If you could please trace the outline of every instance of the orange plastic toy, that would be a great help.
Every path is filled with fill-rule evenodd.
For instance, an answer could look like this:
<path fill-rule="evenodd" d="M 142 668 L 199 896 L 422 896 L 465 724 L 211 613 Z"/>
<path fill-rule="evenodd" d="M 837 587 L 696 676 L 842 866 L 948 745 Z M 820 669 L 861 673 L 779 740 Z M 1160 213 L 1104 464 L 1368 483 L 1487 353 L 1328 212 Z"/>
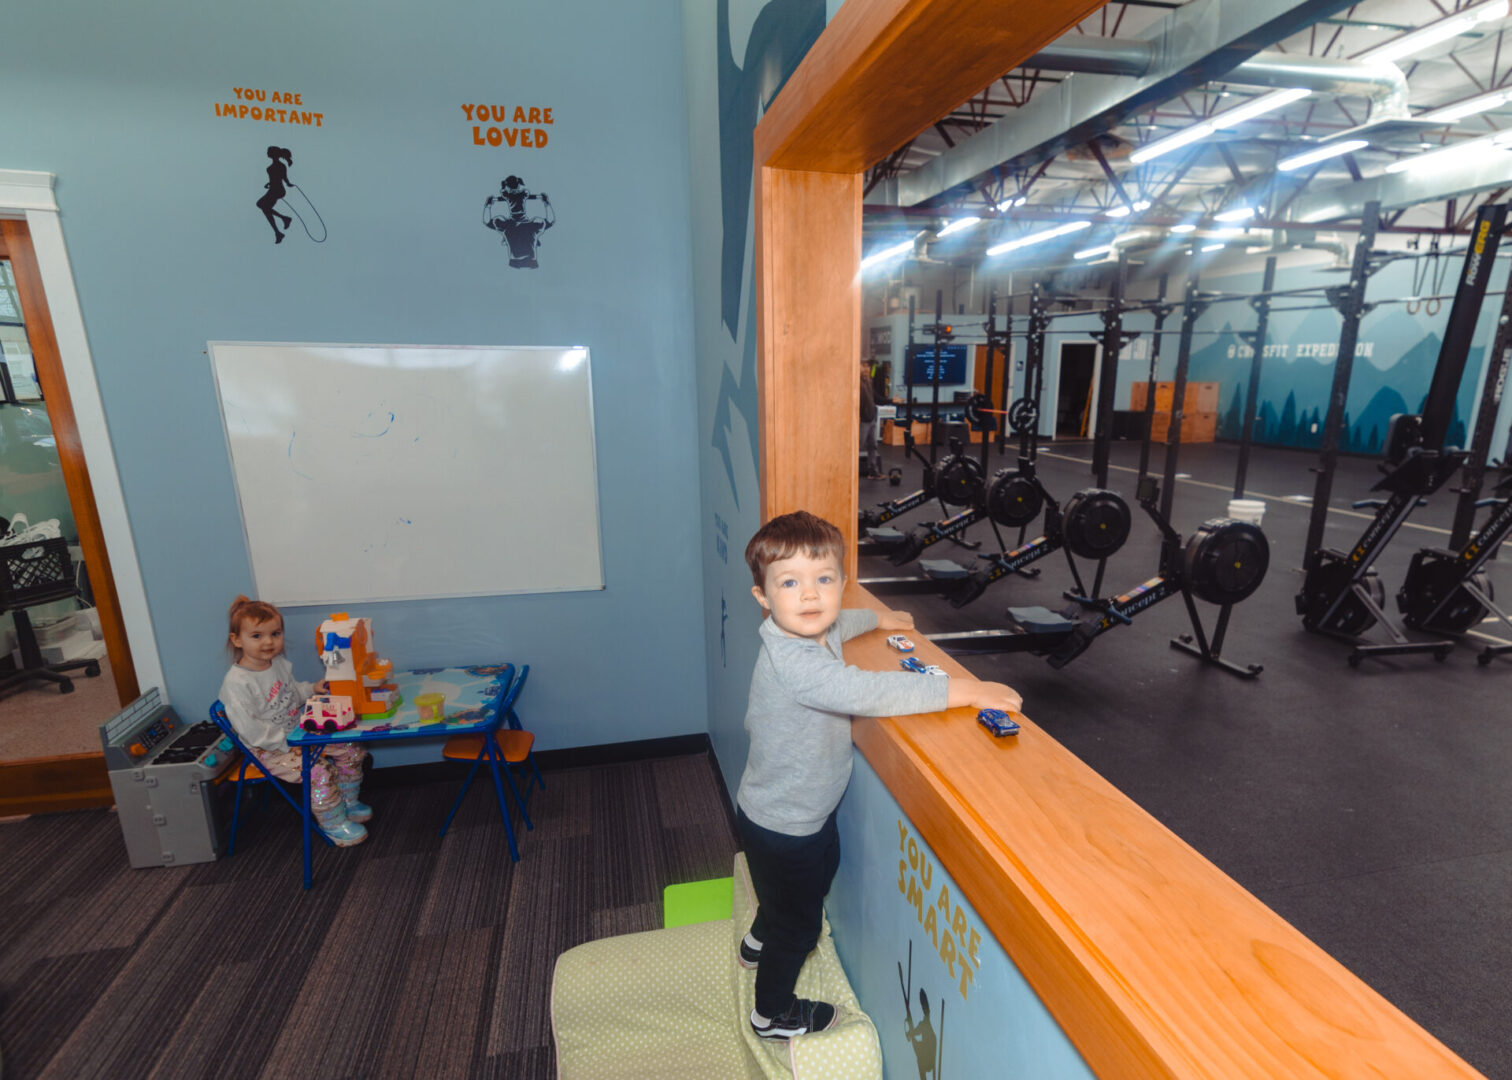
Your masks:
<path fill-rule="evenodd" d="M 370 618 L 353 618 L 345 612 L 334 614 L 321 625 L 317 633 L 317 649 L 325 666 L 330 695 L 349 697 L 357 715 L 383 713 L 389 710 L 397 686 L 383 682 L 393 671 L 392 662 L 378 656 L 374 647 Z"/>

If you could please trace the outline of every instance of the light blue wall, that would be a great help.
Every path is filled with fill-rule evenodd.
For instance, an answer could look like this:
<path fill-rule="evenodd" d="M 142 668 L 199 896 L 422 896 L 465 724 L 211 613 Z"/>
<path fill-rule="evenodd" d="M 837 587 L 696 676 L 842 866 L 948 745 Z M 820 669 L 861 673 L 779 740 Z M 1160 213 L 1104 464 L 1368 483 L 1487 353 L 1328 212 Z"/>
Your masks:
<path fill-rule="evenodd" d="M 1414 282 L 1411 261 L 1390 262 L 1368 280 L 1366 301 L 1380 304 L 1362 319 L 1346 408 L 1350 424 L 1343 449 L 1366 453 L 1377 453 L 1390 413 L 1419 410 L 1428 390 L 1453 301 L 1445 299 L 1436 312 L 1394 301 L 1433 290 L 1428 282 Z M 1255 434 L 1258 442 L 1299 447 L 1319 447 L 1334 369 L 1332 356 L 1300 355 L 1306 346 L 1337 347 L 1341 323 L 1339 313 L 1317 297 L 1278 298 L 1269 322 L 1268 343 L 1287 351 L 1262 359 L 1259 415 L 1269 422 Z M 1219 437 L 1238 438 L 1243 417 L 1234 397 L 1246 388 L 1251 364 L 1236 332 L 1254 329 L 1257 317 L 1246 301 L 1214 303 L 1197 321 L 1188 379 L 1220 383 Z M 1449 441 L 1467 445 L 1475 421 L 1485 364 L 1508 281 L 1508 260 L 1498 260 L 1480 312 L 1456 402 L 1459 427 L 1451 431 Z M 1344 284 L 1348 273 L 1304 268 L 1278 272 L 1274 288 L 1281 290 Z M 1250 295 L 1261 289 L 1261 275 L 1256 272 L 1203 279 L 1202 290 Z M 1178 339 L 1170 334 L 1162 344 L 1160 379 L 1173 379 Z M 1511 412 L 1505 399 L 1491 448 L 1493 459 L 1504 453 Z M 1135 362 L 1120 372 L 1119 407 L 1128 407 L 1127 378 L 1147 369 L 1147 362 Z M 1449 256 L 1441 292 L 1452 294 L 1463 255 Z M 1293 400 L 1293 422 L 1282 429 L 1288 396 Z M 1185 282 L 1173 277 L 1169 294 L 1178 300 Z M 1180 328 L 1180 311 L 1165 322 L 1168 329 Z M 1315 409 L 1320 419 L 1317 432 L 1310 427 Z"/>
<path fill-rule="evenodd" d="M 753 583 L 742 556 L 748 540 L 760 525 L 751 202 L 751 133 L 759 116 L 825 25 L 826 0 L 683 0 L 688 137 L 692 171 L 692 256 L 699 412 L 698 461 L 703 513 L 699 524 L 709 700 L 709 730 L 727 786 L 733 796 L 744 767 L 747 748 L 743 722 L 750 678 L 758 648 L 759 610 L 750 592 Z"/>
<path fill-rule="evenodd" d="M 1079 1053 L 871 767 L 859 756 L 838 820 L 842 851 L 840 869 L 825 905 L 839 956 L 861 1005 L 876 1025 L 888 1080 L 908 1080 L 922 1076 L 960 1078 L 1019 1077 L 1041 1080 L 1089 1080 L 1093 1075 Z M 988 741 L 984 754 L 997 749 Z"/>
<path fill-rule="evenodd" d="M 251 581 L 205 347 L 206 340 L 460 344 L 588 344 L 592 354 L 606 591 L 370 605 L 381 648 L 402 666 L 518 659 L 536 668 L 522 709 L 544 749 L 706 731 L 698 482 L 696 413 L 689 318 L 689 187 L 680 8 L 676 0 L 486 4 L 473 0 L 226 4 L 60 0 L 8 7 L 0 42 L 0 167 L 57 173 L 57 197 L 172 701 L 196 714 L 213 698 L 224 670 L 224 609 Z M 483 200 L 512 172 L 551 196 L 559 223 L 543 236 L 539 270 L 509 270 L 499 236 L 481 226 Z M 292 177 L 311 197 L 330 233 L 317 247 L 299 227 L 278 247 L 258 209 L 270 142 L 294 150 Z M 555 122 L 544 150 L 476 148 L 462 103 L 551 106 Z M 215 116 L 237 85 L 296 92 L 325 118 L 319 130 Z M 477 461 L 437 483 L 467 483 L 488 499 L 491 475 L 550 462 Z M 322 610 L 289 612 L 291 642 L 309 642 Z M 313 650 L 297 650 L 297 670 L 314 674 Z M 523 516 L 519 528 L 550 528 Z"/>

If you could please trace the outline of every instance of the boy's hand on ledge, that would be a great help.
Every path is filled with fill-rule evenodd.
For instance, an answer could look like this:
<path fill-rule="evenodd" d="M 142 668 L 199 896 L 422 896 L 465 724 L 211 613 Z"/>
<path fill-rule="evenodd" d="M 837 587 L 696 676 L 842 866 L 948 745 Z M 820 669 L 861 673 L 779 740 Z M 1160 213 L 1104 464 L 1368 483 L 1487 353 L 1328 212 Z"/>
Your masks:
<path fill-rule="evenodd" d="M 1022 698 L 1020 694 L 1005 684 L 951 677 L 948 692 L 948 707 L 972 706 L 979 709 L 991 708 L 1018 713 L 1022 713 Z"/>
<path fill-rule="evenodd" d="M 885 630 L 909 630 L 914 629 L 914 618 L 909 612 L 891 610 L 878 613 L 878 629 Z"/>

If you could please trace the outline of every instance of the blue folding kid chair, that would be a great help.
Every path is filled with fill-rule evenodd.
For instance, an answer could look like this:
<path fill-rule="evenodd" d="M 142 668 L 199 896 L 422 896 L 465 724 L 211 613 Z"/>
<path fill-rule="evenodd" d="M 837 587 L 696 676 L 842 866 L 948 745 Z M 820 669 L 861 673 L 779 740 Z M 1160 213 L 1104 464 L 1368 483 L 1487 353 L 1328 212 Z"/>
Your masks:
<path fill-rule="evenodd" d="M 513 775 L 512 764 L 528 761 L 534 773 L 526 794 L 537 784 L 545 787 L 532 753 L 534 734 L 522 730 L 514 707 L 529 675 L 529 665 L 523 665 L 501 702 L 491 723 L 481 732 L 452 736 L 443 747 L 443 757 L 454 760 L 469 760 L 473 762 L 463 786 L 440 831 L 444 837 L 480 765 L 486 759 L 490 768 L 513 860 L 518 862 L 519 857 L 509 812 L 504 799 L 500 765 L 528 830 L 534 830 L 528 814 L 526 800 L 522 798 Z"/>
<path fill-rule="evenodd" d="M 227 738 L 231 740 L 241 759 L 235 780 L 234 809 L 227 850 L 228 858 L 233 854 L 242 803 L 242 785 L 268 784 L 287 802 L 302 819 L 303 810 L 278 779 L 265 772 L 239 737 L 230 723 L 223 704 L 219 699 L 210 706 L 210 717 Z M 314 829 L 329 846 L 333 842 L 317 824 Z M 229 770 L 221 774 L 218 782 L 228 782 L 232 775 Z"/>

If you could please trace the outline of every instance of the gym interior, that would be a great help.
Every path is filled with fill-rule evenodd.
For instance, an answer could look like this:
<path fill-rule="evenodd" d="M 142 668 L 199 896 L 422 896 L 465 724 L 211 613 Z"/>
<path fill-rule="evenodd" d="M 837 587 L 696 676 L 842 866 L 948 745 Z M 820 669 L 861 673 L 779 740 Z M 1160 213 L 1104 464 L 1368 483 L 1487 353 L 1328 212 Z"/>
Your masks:
<path fill-rule="evenodd" d="M 1512 12 L 1506 0 L 1135 0 L 1097 4 L 848 0 L 408 5 L 122 10 L 91 0 L 11 9 L 0 42 L 0 819 L 0 1076 L 980 1077 L 1512 1076 L 1512 815 L 1503 780 L 1512 764 L 1512 579 L 1500 546 L 1512 527 L 1512 140 Z M 914 628 L 847 641 L 847 665 L 1011 685 L 1023 712 L 859 717 L 823 934 L 798 984 L 838 1003 L 837 1026 L 774 1044 L 748 1032 L 753 976 L 736 962 L 755 898 L 736 824 L 752 670 L 763 647 L 745 544 L 767 519 L 801 509 L 830 520 L 846 540 L 845 607 L 909 613 Z M 309 683 L 356 663 L 354 728 L 304 728 L 304 777 L 270 784 L 213 709 L 227 668 L 226 607 L 239 593 L 278 603 L 295 675 Z M 343 737 L 368 748 L 366 842 L 343 849 L 311 811 L 310 762 Z M 422 699 L 460 671 L 450 710 Z"/>

